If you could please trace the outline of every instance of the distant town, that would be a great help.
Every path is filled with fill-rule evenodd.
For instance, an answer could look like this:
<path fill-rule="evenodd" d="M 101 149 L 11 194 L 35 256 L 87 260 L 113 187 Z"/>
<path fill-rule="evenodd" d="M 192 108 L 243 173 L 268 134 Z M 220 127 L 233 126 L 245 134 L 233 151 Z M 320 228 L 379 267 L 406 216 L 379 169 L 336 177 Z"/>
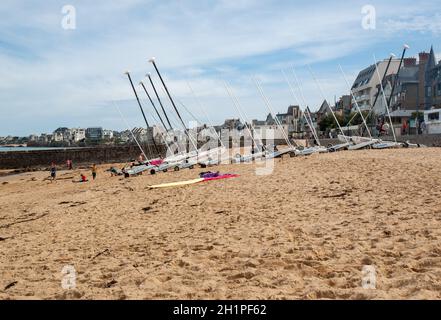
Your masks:
<path fill-rule="evenodd" d="M 387 110 L 386 105 L 390 105 L 390 114 L 395 132 L 397 136 L 404 134 L 436 134 L 441 133 L 440 119 L 441 99 L 441 61 L 436 62 L 433 46 L 429 52 L 422 52 L 416 57 L 405 58 L 401 64 L 398 58 L 383 59 L 375 65 L 371 65 L 360 71 L 352 86 L 352 94 L 343 95 L 337 100 L 332 103 L 325 100 L 321 105 L 310 108 L 318 111 L 307 113 L 320 135 L 327 137 L 336 131 L 336 124 L 330 113 L 330 108 L 334 111 L 345 131 L 357 131 L 362 121 L 361 117 L 357 115 L 357 106 L 363 112 L 373 133 L 378 133 L 378 124 L 386 115 Z M 50 133 L 34 134 L 27 137 L 16 137 L 12 136 L 0 137 L 0 145 L 17 145 L 53 147 L 106 145 L 120 145 L 133 143 L 136 138 L 139 142 L 148 143 L 154 139 L 159 143 L 164 142 L 164 129 L 158 125 L 148 128 L 137 128 L 120 132 L 97 127 L 85 128 L 69 128 L 61 127 Z M 282 128 L 290 138 L 311 138 L 311 131 L 305 119 L 305 112 L 298 106 L 289 106 L 286 113 L 277 113 L 277 123 L 270 113 L 265 120 L 253 120 L 248 124 L 242 119 L 226 119 L 222 125 L 213 127 L 218 134 L 223 130 L 243 130 L 248 126 L 252 126 L 254 132 L 264 136 L 266 130 L 274 130 L 276 139 L 283 135 Z M 196 129 L 198 140 L 205 140 L 213 134 L 213 129 L 204 125 Z M 167 133 L 167 137 L 175 140 L 183 137 L 183 131 L 174 131 L 171 135 Z M 377 74 L 377 67 L 380 74 L 386 76 L 383 84 Z M 383 87 L 386 98 L 382 98 L 381 87 Z"/>

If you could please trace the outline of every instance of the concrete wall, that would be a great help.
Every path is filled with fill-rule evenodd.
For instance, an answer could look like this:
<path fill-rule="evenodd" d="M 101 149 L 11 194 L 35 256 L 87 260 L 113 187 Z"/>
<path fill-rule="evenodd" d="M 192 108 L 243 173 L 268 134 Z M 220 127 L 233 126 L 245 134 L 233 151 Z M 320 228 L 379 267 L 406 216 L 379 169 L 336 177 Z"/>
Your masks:
<path fill-rule="evenodd" d="M 95 163 L 128 162 L 139 157 L 140 151 L 137 146 L 107 146 L 103 147 L 70 149 L 32 151 L 22 151 L 0 152 L 0 169 L 16 169 L 36 167 L 49 167 L 52 161 L 59 165 L 65 165 L 68 159 L 72 160 L 74 165 Z M 159 146 L 162 154 L 165 154 L 165 146 Z M 147 154 L 151 159 L 157 155 L 152 155 Z M 142 148 L 147 152 L 148 148 Z"/>
<path fill-rule="evenodd" d="M 404 142 L 408 141 L 412 143 L 423 144 L 429 147 L 441 147 L 441 134 L 434 134 L 432 135 L 404 135 L 396 138 L 398 142 Z M 337 139 L 320 139 L 320 141 L 323 146 L 327 146 L 330 144 L 334 145 L 342 142 Z M 393 136 L 383 136 L 380 138 L 384 141 L 394 141 Z M 310 140 L 309 142 L 311 146 L 314 141 Z"/>
<path fill-rule="evenodd" d="M 423 144 L 429 147 L 441 147 L 441 134 L 427 134 L 423 135 L 403 135 L 399 137 L 396 139 L 400 142 L 410 141 L 412 143 Z M 381 137 L 382 140 L 386 140 L 393 141 L 393 137 Z"/>

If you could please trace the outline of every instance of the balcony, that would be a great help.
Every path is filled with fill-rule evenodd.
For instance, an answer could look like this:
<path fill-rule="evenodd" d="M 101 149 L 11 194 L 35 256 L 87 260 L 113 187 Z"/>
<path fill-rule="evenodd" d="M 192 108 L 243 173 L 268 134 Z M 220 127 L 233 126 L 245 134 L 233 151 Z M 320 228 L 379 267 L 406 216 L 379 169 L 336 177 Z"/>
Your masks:
<path fill-rule="evenodd" d="M 362 95 L 360 96 L 356 96 L 355 98 L 357 102 L 362 101 L 369 100 L 370 98 L 370 96 L 368 95 Z"/>

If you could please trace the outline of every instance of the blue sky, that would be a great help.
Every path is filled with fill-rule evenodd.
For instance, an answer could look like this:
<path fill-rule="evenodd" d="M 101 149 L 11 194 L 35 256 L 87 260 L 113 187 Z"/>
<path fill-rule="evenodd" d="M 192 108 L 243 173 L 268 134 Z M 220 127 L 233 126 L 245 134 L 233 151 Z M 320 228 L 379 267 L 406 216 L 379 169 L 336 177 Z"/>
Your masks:
<path fill-rule="evenodd" d="M 111 101 L 117 102 L 131 126 L 143 126 L 143 121 L 123 71 L 130 70 L 136 83 L 143 79 L 145 73 L 153 71 L 147 60 L 154 55 L 174 97 L 181 101 L 194 113 L 205 119 L 186 82 L 191 83 L 201 103 L 214 122 L 219 123 L 224 119 L 238 116 L 223 86 L 224 79 L 230 82 L 249 117 L 263 119 L 268 112 L 251 79 L 254 74 L 261 80 L 265 91 L 277 111 L 285 111 L 288 105 L 296 104 L 280 71 L 296 68 L 308 105 L 314 110 L 318 108 L 322 98 L 308 71 L 307 64 L 316 72 L 328 100 L 349 92 L 338 67 L 340 63 L 352 82 L 359 70 L 373 63 L 373 54 L 379 59 L 387 58 L 390 52 L 400 55 L 404 42 L 411 46 L 407 56 L 414 56 L 433 45 L 436 52 L 441 53 L 441 18 L 438 1 L 331 1 L 209 0 L 202 1 L 133 0 L 119 1 L 51 0 L 41 1 L 1 0 L 0 5 L 0 136 L 51 132 L 59 126 L 76 127 L 99 126 L 122 131 L 126 126 Z M 64 30 L 60 24 L 63 18 L 62 7 L 66 5 L 73 5 L 76 10 L 76 30 Z M 362 29 L 362 8 L 367 4 L 376 8 L 376 30 Z M 192 119 L 182 110 L 185 120 Z M 145 103 L 146 111 L 151 112 L 149 105 Z"/>

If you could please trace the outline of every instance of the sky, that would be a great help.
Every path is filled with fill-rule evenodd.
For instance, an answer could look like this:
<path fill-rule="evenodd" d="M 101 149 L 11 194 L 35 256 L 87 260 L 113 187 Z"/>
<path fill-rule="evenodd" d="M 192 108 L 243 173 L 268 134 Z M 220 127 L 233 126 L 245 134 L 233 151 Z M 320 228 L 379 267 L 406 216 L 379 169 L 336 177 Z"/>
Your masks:
<path fill-rule="evenodd" d="M 159 81 L 148 59 L 153 56 L 185 121 L 197 120 L 219 124 L 226 118 L 239 118 L 238 114 L 225 88 L 225 82 L 229 83 L 248 119 L 264 119 L 269 112 L 253 80 L 258 78 L 274 112 L 284 112 L 291 104 L 309 105 L 312 110 L 318 109 L 324 98 L 332 102 L 341 95 L 349 93 L 349 88 L 339 68 L 340 64 L 351 85 L 360 70 L 372 64 L 375 58 L 386 59 L 391 52 L 399 56 L 405 43 L 411 46 L 406 56 L 415 56 L 433 46 L 439 61 L 441 50 L 441 15 L 438 1 L 391 0 L 387 1 L 342 1 L 208 0 L 193 1 L 143 0 L 110 1 L 63 0 L 1 0 L 0 6 L 0 136 L 13 135 L 23 136 L 51 132 L 59 127 L 85 127 L 98 126 L 116 130 L 145 125 L 124 70 L 130 71 L 151 125 L 159 122 L 138 83 L 150 72 L 159 88 Z M 179 126 L 163 90 L 159 89 L 160 96 L 175 126 Z M 300 101 L 295 99 L 284 77 L 282 69 L 294 86 L 294 92 Z M 375 9 L 375 19 L 367 20 L 366 8 Z M 64 9 L 75 8 L 75 17 Z M 299 80 L 300 88 L 296 86 L 293 69 Z"/>

